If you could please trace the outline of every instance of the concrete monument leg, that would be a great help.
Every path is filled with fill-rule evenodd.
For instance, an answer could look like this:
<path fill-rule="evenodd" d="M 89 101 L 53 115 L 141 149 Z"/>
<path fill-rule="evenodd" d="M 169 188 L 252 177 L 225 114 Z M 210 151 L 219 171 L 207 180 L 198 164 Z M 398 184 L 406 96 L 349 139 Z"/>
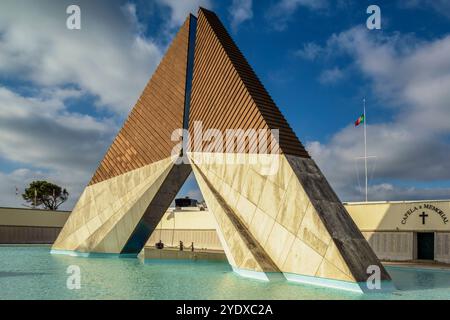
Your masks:
<path fill-rule="evenodd" d="M 261 165 L 250 160 L 251 155 L 247 154 L 244 164 L 214 164 L 204 160 L 198 165 L 193 164 L 193 170 L 207 204 L 217 221 L 219 233 L 229 261 L 235 271 L 243 276 L 267 279 L 263 274 L 282 273 L 287 280 L 359 292 L 367 291 L 366 281 L 368 278 L 367 269 L 371 264 L 380 267 L 380 281 L 384 290 L 392 290 L 389 276 L 315 164 L 312 159 L 281 155 L 268 155 L 279 168 L 274 175 L 266 175 Z M 204 154 L 192 154 L 193 162 L 201 157 L 205 158 Z"/>
<path fill-rule="evenodd" d="M 188 152 L 195 175 L 206 201 L 217 221 L 220 236 L 230 263 L 235 271 L 248 276 L 263 273 L 280 272 L 290 281 L 313 284 L 361 292 L 366 290 L 367 268 L 372 265 L 379 268 L 383 288 L 391 289 L 390 277 L 354 223 L 323 175 L 302 145 L 244 57 L 235 44 L 216 15 L 209 10 L 200 9 L 198 17 L 189 122 L 193 142 Z M 261 148 L 260 133 L 274 132 L 278 133 L 269 140 L 268 149 Z M 223 139 L 234 134 L 231 146 Z"/>
<path fill-rule="evenodd" d="M 175 37 L 159 65 L 100 164 L 90 182 L 82 194 L 72 213 L 52 248 L 52 253 L 64 253 L 86 255 L 94 253 L 125 254 L 137 254 L 142 248 L 161 217 L 168 207 L 191 171 L 190 165 L 176 165 L 174 160 L 178 158 L 182 150 L 177 141 L 172 141 L 172 134 L 183 127 L 186 119 L 186 100 L 189 78 L 188 62 L 192 59 L 193 45 L 192 34 L 195 34 L 195 17 L 189 16 Z"/>
<path fill-rule="evenodd" d="M 219 192 L 212 184 L 201 170 L 195 165 L 193 165 L 196 178 L 209 209 L 214 216 L 217 226 L 217 231 L 228 260 L 234 271 L 242 276 L 262 280 L 268 280 L 279 276 L 280 270 L 273 261 L 250 231 L 247 224 L 243 221 L 235 211 L 235 207 L 230 205 L 226 200 L 224 191 Z"/>

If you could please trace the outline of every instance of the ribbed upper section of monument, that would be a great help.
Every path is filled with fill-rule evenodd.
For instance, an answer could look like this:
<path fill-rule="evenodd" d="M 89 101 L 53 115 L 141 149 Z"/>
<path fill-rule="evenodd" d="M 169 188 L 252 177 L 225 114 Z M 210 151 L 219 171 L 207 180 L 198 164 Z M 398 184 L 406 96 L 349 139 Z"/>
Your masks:
<path fill-rule="evenodd" d="M 272 151 L 309 158 L 309 155 L 260 81 L 257 76 L 216 15 L 212 12 L 201 8 L 198 15 L 194 61 L 194 66 L 190 106 L 189 123 L 191 137 L 191 145 L 189 151 L 196 151 L 217 152 L 224 148 L 227 129 L 234 129 L 234 133 L 240 129 L 245 131 L 246 139 L 242 140 L 238 147 L 239 140 L 235 140 L 237 152 L 253 153 L 260 152 L 259 140 L 254 138 L 260 128 L 270 133 L 270 129 L 279 129 L 278 143 L 274 143 Z M 202 144 L 192 142 L 199 138 L 200 131 L 203 137 Z M 218 130 L 222 133 L 222 139 L 217 139 Z M 207 132 L 208 129 L 219 129 L 214 131 Z"/>
<path fill-rule="evenodd" d="M 196 17 L 188 17 L 176 36 L 125 122 L 96 171 L 90 183 L 91 184 L 97 183 L 166 158 L 170 157 L 172 150 L 179 142 L 170 140 L 173 131 L 183 127 L 183 120 L 185 97 L 187 62 L 189 37 L 190 20 Z M 134 75 L 122 75 L 127 78 Z"/>
<path fill-rule="evenodd" d="M 215 14 L 205 9 L 199 9 L 198 19 L 191 15 L 186 19 L 160 63 L 90 181 L 90 185 L 106 180 L 169 157 L 181 146 L 180 140 L 172 141 L 172 135 L 176 130 L 188 127 L 190 134 L 187 151 L 206 152 L 282 153 L 309 158 L 308 154 L 260 81 Z M 244 139 L 235 136 L 235 148 L 231 151 L 227 149 L 226 137 L 229 132 L 236 135 L 243 131 Z M 261 140 L 262 132 L 266 135 L 265 149 L 263 149 Z M 277 130 L 272 138 L 270 130 Z M 221 135 L 220 139 L 213 135 L 217 132 Z"/>

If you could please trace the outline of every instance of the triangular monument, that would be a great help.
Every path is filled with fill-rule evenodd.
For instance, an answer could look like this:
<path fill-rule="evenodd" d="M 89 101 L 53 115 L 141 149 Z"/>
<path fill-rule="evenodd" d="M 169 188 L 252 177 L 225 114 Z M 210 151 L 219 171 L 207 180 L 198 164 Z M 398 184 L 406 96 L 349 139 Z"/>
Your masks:
<path fill-rule="evenodd" d="M 51 252 L 85 255 L 102 253 L 123 254 L 136 254 L 140 252 L 189 174 L 193 171 L 207 205 L 217 224 L 217 230 L 228 260 L 234 271 L 243 276 L 265 280 L 282 275 L 288 280 L 364 292 L 369 270 L 378 270 L 380 281 L 389 281 L 390 277 L 315 163 L 311 158 L 218 18 L 213 12 L 200 8 L 197 19 L 191 14 L 181 28 L 79 200 L 54 245 Z"/>

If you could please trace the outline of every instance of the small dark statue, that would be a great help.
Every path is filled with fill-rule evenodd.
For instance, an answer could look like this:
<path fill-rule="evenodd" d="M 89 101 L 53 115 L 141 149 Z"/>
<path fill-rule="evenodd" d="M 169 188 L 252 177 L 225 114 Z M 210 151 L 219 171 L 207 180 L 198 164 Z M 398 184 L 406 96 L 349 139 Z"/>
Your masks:
<path fill-rule="evenodd" d="M 157 243 L 156 243 L 155 247 L 157 248 L 155 249 L 163 249 L 164 248 L 164 244 L 161 240 Z"/>

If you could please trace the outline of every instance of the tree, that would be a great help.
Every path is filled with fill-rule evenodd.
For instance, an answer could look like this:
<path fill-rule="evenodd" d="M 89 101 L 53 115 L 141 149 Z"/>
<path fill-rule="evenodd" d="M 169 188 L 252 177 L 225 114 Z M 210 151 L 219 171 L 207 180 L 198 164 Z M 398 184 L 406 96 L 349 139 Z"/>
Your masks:
<path fill-rule="evenodd" d="M 50 183 L 46 181 L 33 181 L 25 190 L 22 195 L 23 199 L 32 206 L 36 208 L 42 206 L 48 210 L 57 210 L 60 205 L 65 202 L 68 198 L 69 194 L 66 189 L 62 189 L 60 186 Z"/>

